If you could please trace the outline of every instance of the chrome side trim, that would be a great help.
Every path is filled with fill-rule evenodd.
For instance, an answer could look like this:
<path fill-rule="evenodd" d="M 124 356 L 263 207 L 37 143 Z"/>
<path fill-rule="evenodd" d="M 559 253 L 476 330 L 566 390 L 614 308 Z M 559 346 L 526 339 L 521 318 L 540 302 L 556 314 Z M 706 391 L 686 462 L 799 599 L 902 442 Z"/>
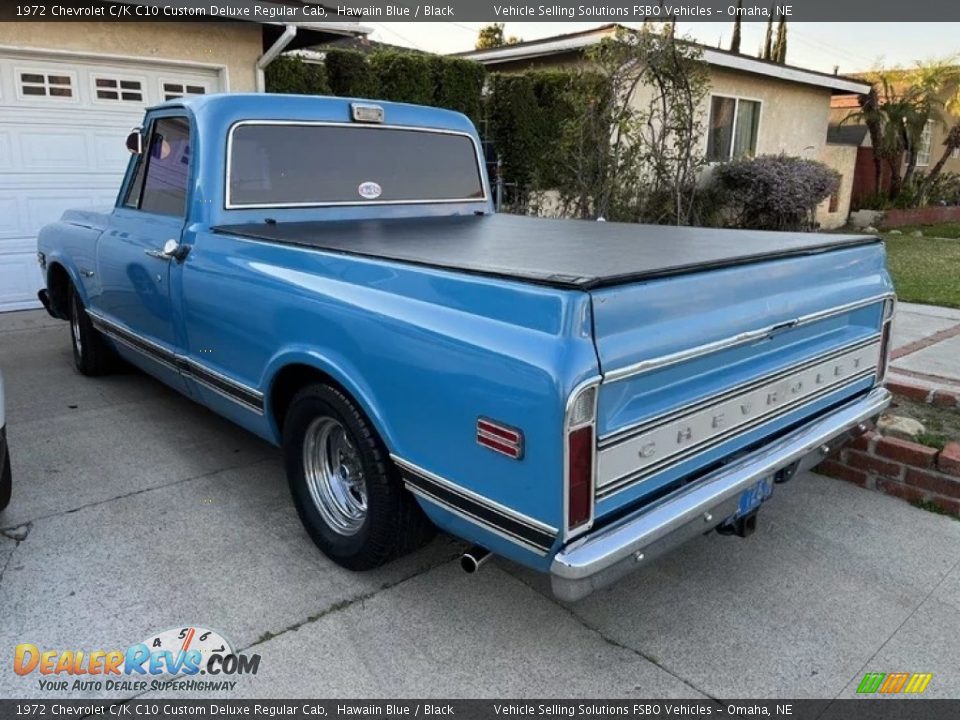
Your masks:
<path fill-rule="evenodd" d="M 408 483 L 406 487 L 410 492 L 426 501 L 439 505 L 449 512 L 469 522 L 479 525 L 485 530 L 505 540 L 512 542 L 541 557 L 546 555 L 549 549 L 538 545 L 534 545 L 519 537 L 508 533 L 495 525 L 487 522 L 454 505 L 449 503 L 422 489 Z"/>
<path fill-rule="evenodd" d="M 264 395 L 256 389 L 238 382 L 184 355 L 175 352 L 95 312 L 88 309 L 87 313 L 96 328 L 113 339 L 184 377 L 189 377 L 221 396 L 259 415 L 264 414 Z"/>
<path fill-rule="evenodd" d="M 568 601 L 578 600 L 607 585 L 685 541 L 712 529 L 737 513 L 740 494 L 756 482 L 798 462 L 801 469 L 808 469 L 824 458 L 823 452 L 832 452 L 837 443 L 865 429 L 864 423 L 880 414 L 889 404 L 892 395 L 883 388 L 876 388 L 867 394 L 807 424 L 752 453 L 735 461 L 664 498 L 658 502 L 569 544 L 555 555 L 550 568 L 553 592 L 558 598 Z"/>
<path fill-rule="evenodd" d="M 87 314 L 95 328 L 117 341 L 175 372 L 179 371 L 175 353 L 167 348 L 106 318 L 93 310 L 85 309 Z"/>
<path fill-rule="evenodd" d="M 190 377 L 214 392 L 234 402 L 259 415 L 264 415 L 264 405 L 263 394 L 254 389 L 236 382 L 209 368 L 185 356 L 177 356 L 180 367 L 181 374 L 186 377 Z"/>
<path fill-rule="evenodd" d="M 522 545 L 527 549 L 544 556 L 556 541 L 557 529 L 467 489 L 391 453 L 391 458 L 400 470 L 406 486 L 418 496 L 440 505 L 461 517 L 477 524 L 503 538 Z"/>
<path fill-rule="evenodd" d="M 544 532 L 556 534 L 557 529 L 541 521 L 519 512 L 466 488 L 436 474 L 397 455 L 390 453 L 390 458 L 402 469 L 415 473 L 466 497 L 490 507 L 498 512 L 511 517 L 515 520 L 536 529 Z"/>
<path fill-rule="evenodd" d="M 317 207 L 414 205 L 422 204 L 481 203 L 488 203 L 491 195 L 482 151 L 475 137 L 468 132 L 438 128 L 385 124 L 354 124 L 346 122 L 298 120 L 242 120 L 233 123 L 228 131 L 224 181 L 224 209 L 251 209 Z M 466 137 L 470 139 L 475 151 L 476 168 L 483 192 L 482 197 L 474 198 L 395 200 L 366 200 L 325 202 L 236 204 L 231 201 L 230 192 L 230 184 L 234 133 L 237 128 L 250 125 L 273 126 L 337 127 L 358 130 L 399 130 Z"/>
<path fill-rule="evenodd" d="M 608 371 L 603 374 L 603 383 L 612 383 L 654 370 L 687 361 L 726 349 L 766 339 L 780 331 L 802 326 L 871 305 L 895 296 L 891 292 L 798 317 L 794 319 L 745 332 L 696 347 L 658 357 L 640 361 L 624 367 Z"/>

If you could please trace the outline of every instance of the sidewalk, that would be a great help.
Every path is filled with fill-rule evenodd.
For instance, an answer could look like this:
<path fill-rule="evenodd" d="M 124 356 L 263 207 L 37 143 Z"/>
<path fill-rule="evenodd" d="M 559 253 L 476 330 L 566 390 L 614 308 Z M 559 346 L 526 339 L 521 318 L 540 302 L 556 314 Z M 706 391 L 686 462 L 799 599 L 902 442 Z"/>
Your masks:
<path fill-rule="evenodd" d="M 916 386 L 945 395 L 960 396 L 960 309 L 955 309 L 901 302 L 898 306 L 893 323 L 891 360 L 888 381 Z"/>

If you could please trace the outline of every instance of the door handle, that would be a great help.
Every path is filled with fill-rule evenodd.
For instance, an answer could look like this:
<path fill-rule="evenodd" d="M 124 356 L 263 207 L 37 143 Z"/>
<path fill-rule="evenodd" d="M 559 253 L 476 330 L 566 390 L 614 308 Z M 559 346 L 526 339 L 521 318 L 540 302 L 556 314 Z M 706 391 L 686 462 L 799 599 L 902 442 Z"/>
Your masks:
<path fill-rule="evenodd" d="M 189 246 L 181 246 L 179 242 L 174 239 L 170 239 L 166 241 L 162 250 L 155 250 L 149 249 L 144 251 L 146 255 L 154 258 L 168 261 L 175 258 L 179 262 L 185 259 L 189 251 Z"/>

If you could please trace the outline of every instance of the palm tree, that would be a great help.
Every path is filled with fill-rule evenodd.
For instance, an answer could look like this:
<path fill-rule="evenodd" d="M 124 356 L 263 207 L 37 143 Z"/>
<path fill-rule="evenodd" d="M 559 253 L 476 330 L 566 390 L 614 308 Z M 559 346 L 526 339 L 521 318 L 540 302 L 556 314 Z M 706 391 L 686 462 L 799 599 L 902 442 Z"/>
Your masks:
<path fill-rule="evenodd" d="M 944 128 L 949 128 L 943 143 L 943 152 L 937 161 L 924 176 L 919 184 L 920 196 L 925 199 L 932 185 L 941 172 L 945 164 L 953 152 L 960 149 L 960 68 L 955 57 L 949 57 L 918 64 L 917 68 L 911 73 L 914 82 L 925 89 L 928 94 L 937 98 L 939 104 L 951 119 L 947 123 L 942 115 L 938 118 Z"/>
<path fill-rule="evenodd" d="M 872 90 L 860 99 L 860 110 L 847 118 L 861 121 L 867 126 L 873 147 L 876 188 L 880 188 L 882 162 L 886 164 L 890 172 L 889 199 L 896 199 L 912 181 L 916 171 L 922 135 L 929 122 L 942 122 L 941 108 L 942 104 L 930 83 L 911 81 L 903 72 L 880 71 L 867 78 L 874 84 Z M 902 167 L 906 157 L 906 169 Z"/>

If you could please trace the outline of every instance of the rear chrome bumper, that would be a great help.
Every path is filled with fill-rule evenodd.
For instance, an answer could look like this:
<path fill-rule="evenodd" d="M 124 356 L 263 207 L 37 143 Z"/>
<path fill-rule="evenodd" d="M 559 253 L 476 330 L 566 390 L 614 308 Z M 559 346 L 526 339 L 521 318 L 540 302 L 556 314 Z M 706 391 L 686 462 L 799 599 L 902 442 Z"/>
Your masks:
<path fill-rule="evenodd" d="M 866 429 L 865 422 L 879 415 L 889 404 L 891 397 L 886 389 L 879 386 L 866 395 L 819 418 L 754 452 L 736 460 L 657 503 L 574 541 L 557 553 L 552 562 L 550 570 L 553 592 L 560 600 L 573 601 L 581 599 L 691 538 L 711 530 L 737 512 L 741 492 L 759 481 L 799 461 L 799 471 L 814 467 L 839 445 Z"/>

